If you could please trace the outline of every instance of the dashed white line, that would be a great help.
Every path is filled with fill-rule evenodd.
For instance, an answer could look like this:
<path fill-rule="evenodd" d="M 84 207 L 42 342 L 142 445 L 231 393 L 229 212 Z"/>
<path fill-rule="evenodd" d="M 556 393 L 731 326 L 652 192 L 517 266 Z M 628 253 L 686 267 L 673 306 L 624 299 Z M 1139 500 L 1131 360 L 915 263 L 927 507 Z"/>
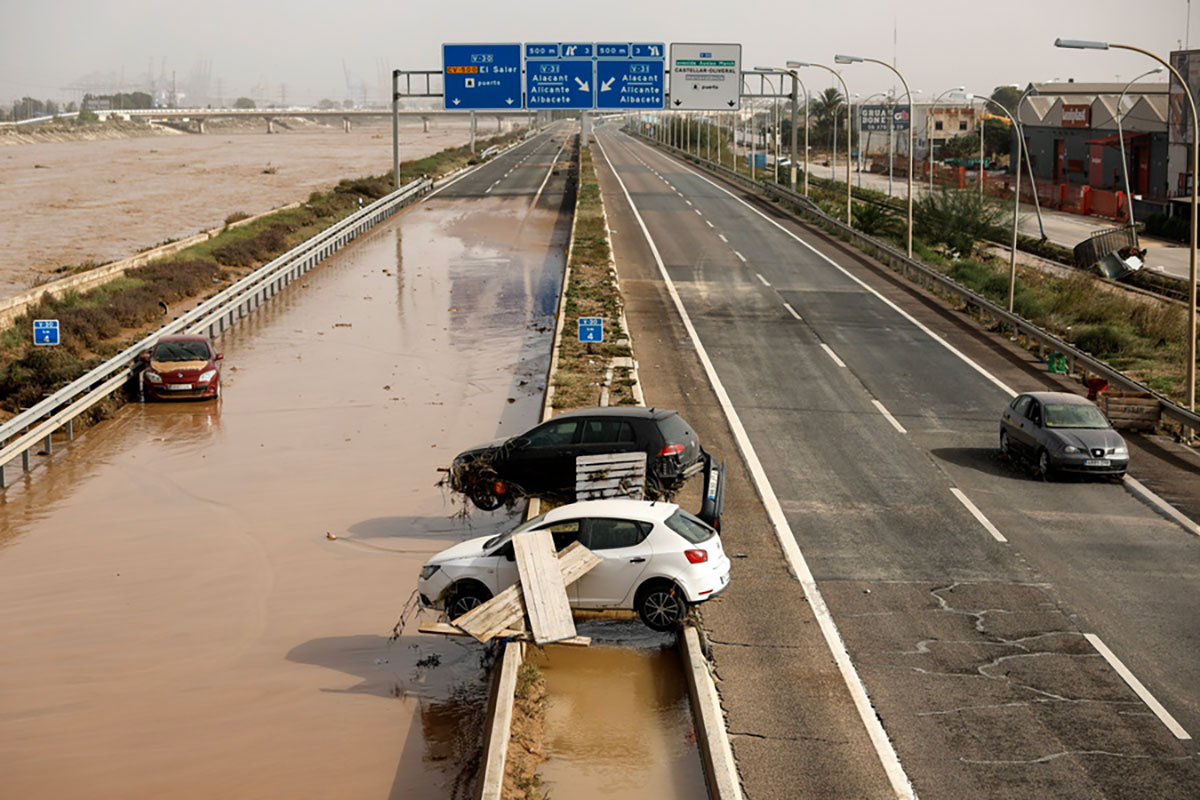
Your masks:
<path fill-rule="evenodd" d="M 820 346 L 839 368 L 844 368 L 847 366 L 828 345 L 824 343 L 820 343 Z"/>
<path fill-rule="evenodd" d="M 703 366 L 764 504 L 782 550 L 792 572 L 801 584 L 820 629 L 854 702 L 856 709 L 888 778 L 896 800 L 912 800 L 915 796 L 911 783 L 853 664 L 841 635 L 799 546 L 777 496 L 744 426 L 697 332 L 662 259 L 661 254 L 623 180 L 608 157 L 606 149 L 597 138 L 597 144 L 610 170 L 614 174 L 648 244 L 673 304 Z"/>
<path fill-rule="evenodd" d="M 715 228 L 714 224 L 710 221 L 709 220 L 705 220 L 706 224 L 711 228 Z"/>
<path fill-rule="evenodd" d="M 880 412 L 900 434 L 907 434 L 906 430 L 886 408 L 880 401 L 872 399 L 872 402 Z"/>
<path fill-rule="evenodd" d="M 719 237 L 723 242 L 728 243 L 728 239 L 722 234 L 718 234 Z"/>
<path fill-rule="evenodd" d="M 1138 696 L 1179 740 L 1191 740 L 1191 736 L 1157 700 L 1108 647 L 1102 641 L 1096 634 L 1084 634 L 1085 638 L 1090 642 L 1097 651 L 1123 679 Z"/>
<path fill-rule="evenodd" d="M 797 320 L 802 320 L 802 318 L 794 308 L 788 303 L 784 302 L 783 304 L 786 310 Z"/>
<path fill-rule="evenodd" d="M 744 263 L 746 263 L 747 259 L 739 252 L 738 251 L 734 251 L 735 256 L 739 259 Z"/>
<path fill-rule="evenodd" d="M 950 490 L 954 495 L 964 506 L 998 542 L 1005 543 L 1008 541 L 990 521 L 973 503 L 961 490 L 951 487 Z"/>
<path fill-rule="evenodd" d="M 756 276 L 764 286 L 770 287 L 771 285 L 764 276 L 760 273 L 756 273 Z"/>
<path fill-rule="evenodd" d="M 698 209 L 694 209 L 695 213 L 698 215 L 703 216 L 702 212 Z"/>

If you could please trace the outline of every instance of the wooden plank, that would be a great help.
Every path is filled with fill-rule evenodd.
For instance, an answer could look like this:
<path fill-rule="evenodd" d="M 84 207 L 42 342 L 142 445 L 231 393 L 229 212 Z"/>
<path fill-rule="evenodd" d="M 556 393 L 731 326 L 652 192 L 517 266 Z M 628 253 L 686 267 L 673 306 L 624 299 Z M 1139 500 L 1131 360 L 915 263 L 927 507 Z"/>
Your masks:
<path fill-rule="evenodd" d="M 517 534 L 513 538 L 518 573 L 523 591 L 527 613 L 535 642 L 539 645 L 573 637 L 576 633 L 565 587 L 554 548 L 553 537 L 549 530 L 535 530 Z"/>
<path fill-rule="evenodd" d="M 627 463 L 633 464 L 638 463 L 644 464 L 646 460 L 646 454 L 643 452 L 635 453 L 622 453 L 600 454 L 584 456 L 577 456 L 576 461 L 577 466 L 586 466 L 600 464 Z"/>
<path fill-rule="evenodd" d="M 451 622 L 483 643 L 488 641 L 505 629 L 510 628 L 525 615 L 526 607 L 520 582 L 504 590 L 491 599 Z M 568 586 L 599 563 L 601 559 L 578 542 L 574 542 L 558 554 L 559 567 L 564 586 Z"/>
<path fill-rule="evenodd" d="M 428 623 L 419 626 L 418 631 L 422 633 L 439 635 L 460 636 L 468 636 L 470 635 L 448 623 L 440 622 Z M 581 636 L 576 636 L 555 642 L 554 644 L 569 646 L 589 646 L 592 641 L 591 637 Z M 496 635 L 501 638 L 510 638 L 524 640 L 530 640 L 529 632 L 509 628 L 502 630 Z"/>
<path fill-rule="evenodd" d="M 576 457 L 576 499 L 594 499 L 617 496 L 639 498 L 645 494 L 647 456 L 645 452 L 633 453 L 619 453 Z"/>

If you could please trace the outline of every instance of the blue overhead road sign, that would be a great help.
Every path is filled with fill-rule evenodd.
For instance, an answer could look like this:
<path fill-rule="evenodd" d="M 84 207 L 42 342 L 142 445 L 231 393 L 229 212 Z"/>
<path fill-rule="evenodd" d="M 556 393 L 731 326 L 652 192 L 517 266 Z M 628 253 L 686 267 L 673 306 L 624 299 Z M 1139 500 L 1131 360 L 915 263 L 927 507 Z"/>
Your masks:
<path fill-rule="evenodd" d="M 665 103 L 665 67 L 664 46 L 660 44 L 599 44 L 598 49 L 598 59 L 596 67 L 596 108 L 601 109 L 662 109 Z"/>
<path fill-rule="evenodd" d="M 592 57 L 593 44 L 561 43 L 557 45 L 526 44 L 526 101 L 528 109 L 591 109 L 595 107 L 595 88 Z M 559 53 L 557 57 L 541 57 L 555 51 Z"/>
<path fill-rule="evenodd" d="M 523 108 L 521 74 L 521 46 L 517 44 L 443 44 L 444 105 L 447 110 L 476 110 L 519 109 Z"/>
<path fill-rule="evenodd" d="M 599 342 L 604 342 L 603 329 L 603 318 L 597 317 L 581 317 L 577 319 L 578 333 L 578 341 L 582 343 Z"/>

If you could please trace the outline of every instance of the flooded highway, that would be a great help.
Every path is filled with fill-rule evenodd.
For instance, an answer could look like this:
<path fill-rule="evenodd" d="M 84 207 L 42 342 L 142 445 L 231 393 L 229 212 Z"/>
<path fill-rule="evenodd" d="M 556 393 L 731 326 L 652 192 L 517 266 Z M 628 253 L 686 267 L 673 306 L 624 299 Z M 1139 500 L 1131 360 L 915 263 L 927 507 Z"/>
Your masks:
<path fill-rule="evenodd" d="M 389 634 L 428 554 L 510 522 L 504 511 L 462 517 L 435 481 L 457 450 L 535 422 L 540 405 L 570 218 L 564 199 L 565 176 L 555 173 L 540 195 L 482 191 L 524 156 L 532 154 L 499 185 L 542 182 L 560 145 L 544 135 L 361 238 L 215 342 L 225 355 L 223 399 L 217 403 L 131 405 L 54 454 L 53 463 L 14 483 L 0 499 L 0 762 L 5 797 L 464 797 L 477 742 L 459 736 L 485 695 L 478 646 L 409 632 L 389 643 Z"/>

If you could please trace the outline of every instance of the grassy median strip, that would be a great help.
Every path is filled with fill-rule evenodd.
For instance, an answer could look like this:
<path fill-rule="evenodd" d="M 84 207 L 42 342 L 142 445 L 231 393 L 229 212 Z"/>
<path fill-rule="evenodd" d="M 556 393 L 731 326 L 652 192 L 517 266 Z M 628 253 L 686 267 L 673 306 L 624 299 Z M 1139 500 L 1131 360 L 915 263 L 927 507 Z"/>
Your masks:
<path fill-rule="evenodd" d="M 558 368 L 552 377 L 554 409 L 562 409 L 597 405 L 611 359 L 632 357 L 627 331 L 623 330 L 623 307 L 609 239 L 609 230 L 590 148 L 582 147 L 579 154 L 578 199 L 564 311 L 565 317 L 562 337 L 559 343 Z M 609 405 L 636 404 L 632 389 L 635 382 L 630 367 L 616 367 L 609 389 Z M 604 342 L 580 343 L 576 334 L 580 317 L 599 317 L 604 319 Z"/>
<path fill-rule="evenodd" d="M 56 298 L 46 295 L 0 334 L 0 418 L 12 415 L 90 370 L 156 328 L 174 304 L 212 296 L 246 274 L 393 190 L 392 172 L 384 175 L 343 180 L 330 191 L 312 193 L 304 204 L 261 217 L 248 224 L 234 228 L 228 225 L 247 216 L 239 211 L 228 215 L 226 229 L 211 239 L 135 269 L 92 290 Z M 423 175 L 441 176 L 477 162 L 468 146 L 454 147 L 400 166 L 404 184 Z M 33 347 L 30 334 L 34 319 L 59 319 L 62 344 L 57 347 Z M 478 142 L 477 148 L 508 144 L 522 135 L 515 131 Z"/>

